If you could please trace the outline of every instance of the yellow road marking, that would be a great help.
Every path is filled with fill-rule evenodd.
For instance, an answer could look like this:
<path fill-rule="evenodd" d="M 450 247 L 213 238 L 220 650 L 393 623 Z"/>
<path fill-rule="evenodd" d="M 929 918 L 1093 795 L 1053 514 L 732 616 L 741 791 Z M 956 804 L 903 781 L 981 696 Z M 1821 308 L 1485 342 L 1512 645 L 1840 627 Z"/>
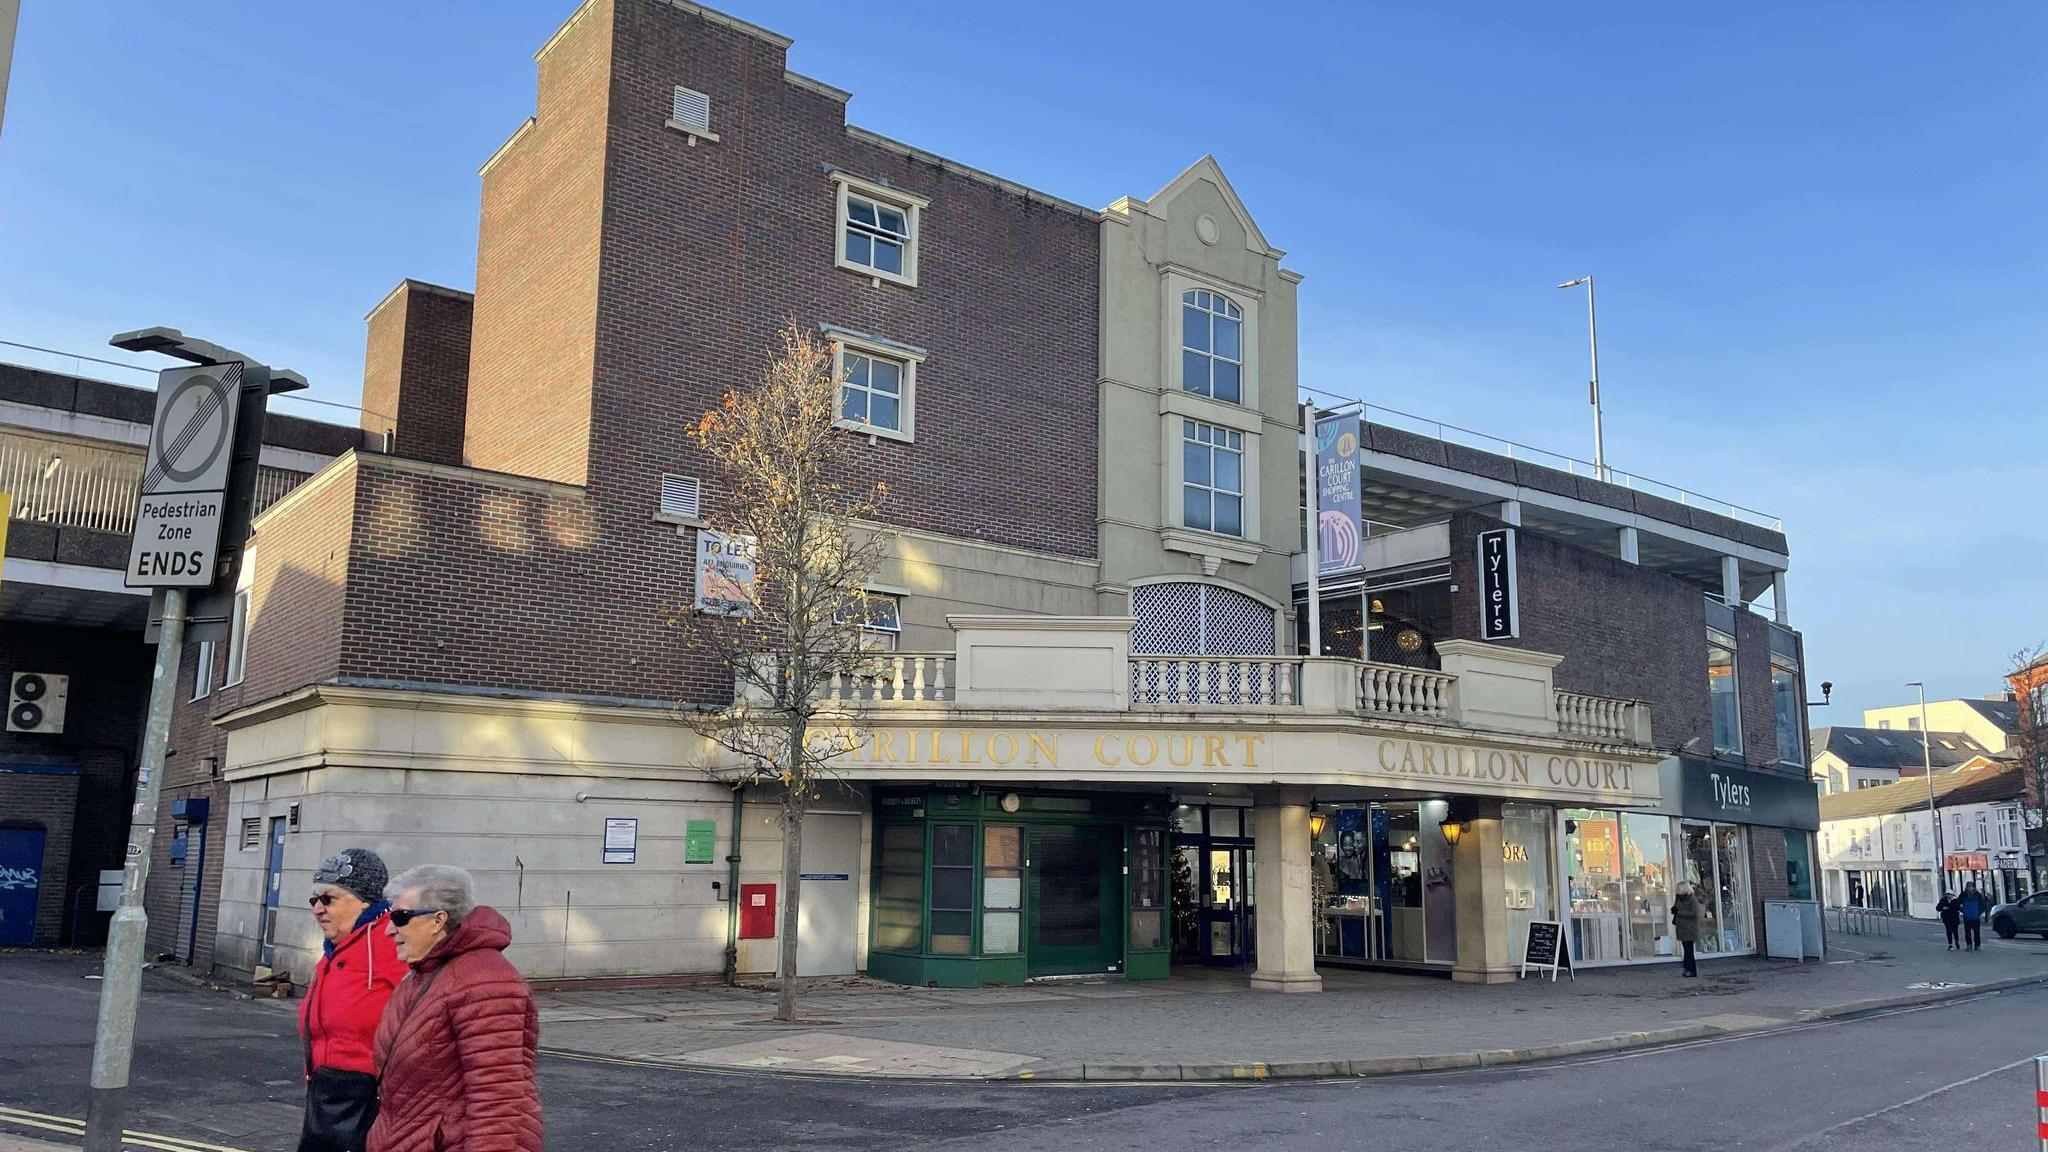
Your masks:
<path fill-rule="evenodd" d="M 247 1152 L 241 1149 L 139 1130 L 124 1129 L 122 1143 L 165 1152 Z M 84 1136 L 85 1121 L 63 1116 L 36 1112 L 0 1104 L 0 1122 L 62 1133 L 71 1136 Z"/>

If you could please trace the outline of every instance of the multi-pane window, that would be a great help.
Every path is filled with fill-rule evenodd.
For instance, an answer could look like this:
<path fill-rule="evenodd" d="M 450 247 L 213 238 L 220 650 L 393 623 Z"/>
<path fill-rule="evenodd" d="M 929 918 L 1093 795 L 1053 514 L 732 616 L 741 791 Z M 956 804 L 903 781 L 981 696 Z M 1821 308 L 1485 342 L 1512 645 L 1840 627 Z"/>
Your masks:
<path fill-rule="evenodd" d="M 1235 536 L 1243 536 L 1243 433 L 1186 419 L 1183 423 L 1183 524 L 1188 528 Z"/>
<path fill-rule="evenodd" d="M 894 651 L 898 649 L 902 625 L 899 598 L 885 593 L 863 592 L 852 600 L 837 615 L 838 622 L 856 624 L 859 629 L 859 645 L 862 651 Z"/>
<path fill-rule="evenodd" d="M 1242 386 L 1242 313 L 1238 306 L 1220 293 L 1197 289 L 1182 293 L 1182 389 L 1229 403 L 1241 403 Z"/>
<path fill-rule="evenodd" d="M 931 826 L 930 951 L 936 954 L 965 954 L 972 951 L 975 860 L 975 826 L 969 824 Z"/>
<path fill-rule="evenodd" d="M 230 622 L 229 646 L 224 684 L 228 686 L 240 684 L 245 677 L 248 645 L 248 632 L 255 568 L 255 549 L 249 548 L 241 556 Z"/>
<path fill-rule="evenodd" d="M 912 236 L 909 213 L 902 209 L 849 191 L 845 197 L 845 215 L 842 223 L 843 256 L 846 263 L 894 277 L 906 276 L 906 255 Z"/>
<path fill-rule="evenodd" d="M 1710 627 L 1707 631 L 1708 649 L 1708 678 L 1710 693 L 1714 748 L 1717 753 L 1740 754 L 1741 747 L 1736 661 L 1736 643 L 1732 635 Z"/>
<path fill-rule="evenodd" d="M 1988 814 L 1980 810 L 1976 815 L 1976 847 L 1985 848 L 1989 846 L 1990 840 Z"/>
<path fill-rule="evenodd" d="M 877 950 L 916 953 L 921 949 L 923 929 L 924 869 L 924 826 L 920 824 L 884 824 L 880 830 L 879 858 L 874 881 L 875 921 L 873 947 Z"/>
<path fill-rule="evenodd" d="M 2022 838 L 2020 810 L 2016 807 L 2000 809 L 2000 838 L 1999 847 L 2003 849 L 2013 849 L 2019 847 Z"/>
<path fill-rule="evenodd" d="M 1807 761 L 1803 735 L 1803 700 L 1800 681 L 1797 636 L 1788 630 L 1774 625 L 1769 628 L 1769 646 L 1772 673 L 1773 707 L 1777 757 L 1782 763 L 1803 764 Z"/>
<path fill-rule="evenodd" d="M 982 915 L 982 954 L 1016 954 L 1021 948 L 1022 829 L 1014 825 L 990 825 L 984 828 Z"/>
<path fill-rule="evenodd" d="M 903 430 L 902 412 L 905 366 L 901 361 L 849 350 L 842 350 L 843 374 L 841 401 L 841 419 L 854 424 L 899 432 Z"/>
<path fill-rule="evenodd" d="M 1130 872 L 1131 912 L 1130 948 L 1138 949 L 1160 949 L 1165 947 L 1167 896 L 1164 836 L 1164 829 L 1140 829 L 1133 832 L 1133 852 Z"/>
<path fill-rule="evenodd" d="M 196 701 L 210 695 L 213 685 L 212 681 L 215 663 L 215 643 L 211 641 L 201 641 L 198 646 L 198 656 L 192 700 Z"/>

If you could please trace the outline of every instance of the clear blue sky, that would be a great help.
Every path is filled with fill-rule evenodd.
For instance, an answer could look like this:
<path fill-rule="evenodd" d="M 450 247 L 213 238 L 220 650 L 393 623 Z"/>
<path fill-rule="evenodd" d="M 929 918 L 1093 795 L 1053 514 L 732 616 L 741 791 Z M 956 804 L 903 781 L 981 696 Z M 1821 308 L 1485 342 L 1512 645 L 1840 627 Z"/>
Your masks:
<path fill-rule="evenodd" d="M 1304 6 L 1224 4 L 1027 5 L 731 0 L 729 11 L 795 37 L 791 67 L 854 92 L 853 122 L 1091 206 L 1153 191 L 1203 152 L 1216 154 L 1266 233 L 1300 273 L 1302 381 L 1556 450 L 1589 455 L 1582 297 L 1551 285 L 1589 270 L 1599 276 L 1609 463 L 1784 517 L 1793 546 L 1789 605 L 1808 637 L 1809 681 L 1835 680 L 1838 702 L 1816 724 L 1910 697 L 1900 682 L 1924 677 L 1936 696 L 1992 691 L 2009 651 L 2048 639 L 2048 198 L 2048 8 L 2036 3 L 1530 4 Z M 533 108 L 534 53 L 573 0 L 309 5 L 26 0 L 0 150 L 0 338 L 92 351 L 119 328 L 166 322 L 301 369 L 333 400 L 357 396 L 366 312 L 400 276 L 472 285 L 479 165 Z"/>

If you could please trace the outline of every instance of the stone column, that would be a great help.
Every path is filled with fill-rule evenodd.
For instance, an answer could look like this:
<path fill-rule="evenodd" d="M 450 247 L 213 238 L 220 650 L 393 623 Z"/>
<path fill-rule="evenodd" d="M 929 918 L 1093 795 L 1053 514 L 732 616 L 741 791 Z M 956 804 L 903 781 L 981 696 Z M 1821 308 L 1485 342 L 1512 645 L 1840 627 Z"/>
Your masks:
<path fill-rule="evenodd" d="M 1732 607 L 1740 607 L 1743 603 L 1740 580 L 1740 566 L 1737 558 L 1724 555 L 1721 559 L 1722 583 L 1722 601 Z"/>
<path fill-rule="evenodd" d="M 1467 799 L 1462 808 L 1468 818 L 1464 832 L 1453 854 L 1454 893 L 1457 921 L 1458 958 L 1453 970 L 1453 979 L 1460 982 L 1501 983 L 1516 979 L 1512 953 L 1516 942 L 1510 940 L 1505 902 L 1504 843 L 1500 801 Z"/>
<path fill-rule="evenodd" d="M 1618 546 L 1621 559 L 1630 564 L 1639 564 L 1639 530 L 1632 526 L 1623 526 L 1618 531 Z"/>
<path fill-rule="evenodd" d="M 1773 601 L 1775 620 L 1781 626 L 1790 627 L 1789 613 L 1786 597 L 1786 573 L 1782 570 L 1773 572 Z"/>
<path fill-rule="evenodd" d="M 1315 972 L 1313 923 L 1314 917 L 1310 838 L 1308 820 L 1310 798 L 1306 789 L 1275 787 L 1253 788 L 1257 955 L 1257 969 L 1249 981 L 1253 989 L 1283 992 L 1316 992 L 1322 989 L 1321 977 Z"/>

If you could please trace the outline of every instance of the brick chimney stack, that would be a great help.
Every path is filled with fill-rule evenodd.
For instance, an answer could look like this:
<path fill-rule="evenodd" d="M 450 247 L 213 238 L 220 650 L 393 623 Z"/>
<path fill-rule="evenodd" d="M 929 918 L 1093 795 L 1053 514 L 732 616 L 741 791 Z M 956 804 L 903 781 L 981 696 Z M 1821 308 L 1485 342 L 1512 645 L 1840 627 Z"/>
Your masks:
<path fill-rule="evenodd" d="M 361 427 L 389 442 L 393 454 L 430 462 L 460 465 L 463 459 L 468 390 L 473 298 L 471 294 L 406 278 L 365 317 L 368 330 L 361 421 Z"/>

